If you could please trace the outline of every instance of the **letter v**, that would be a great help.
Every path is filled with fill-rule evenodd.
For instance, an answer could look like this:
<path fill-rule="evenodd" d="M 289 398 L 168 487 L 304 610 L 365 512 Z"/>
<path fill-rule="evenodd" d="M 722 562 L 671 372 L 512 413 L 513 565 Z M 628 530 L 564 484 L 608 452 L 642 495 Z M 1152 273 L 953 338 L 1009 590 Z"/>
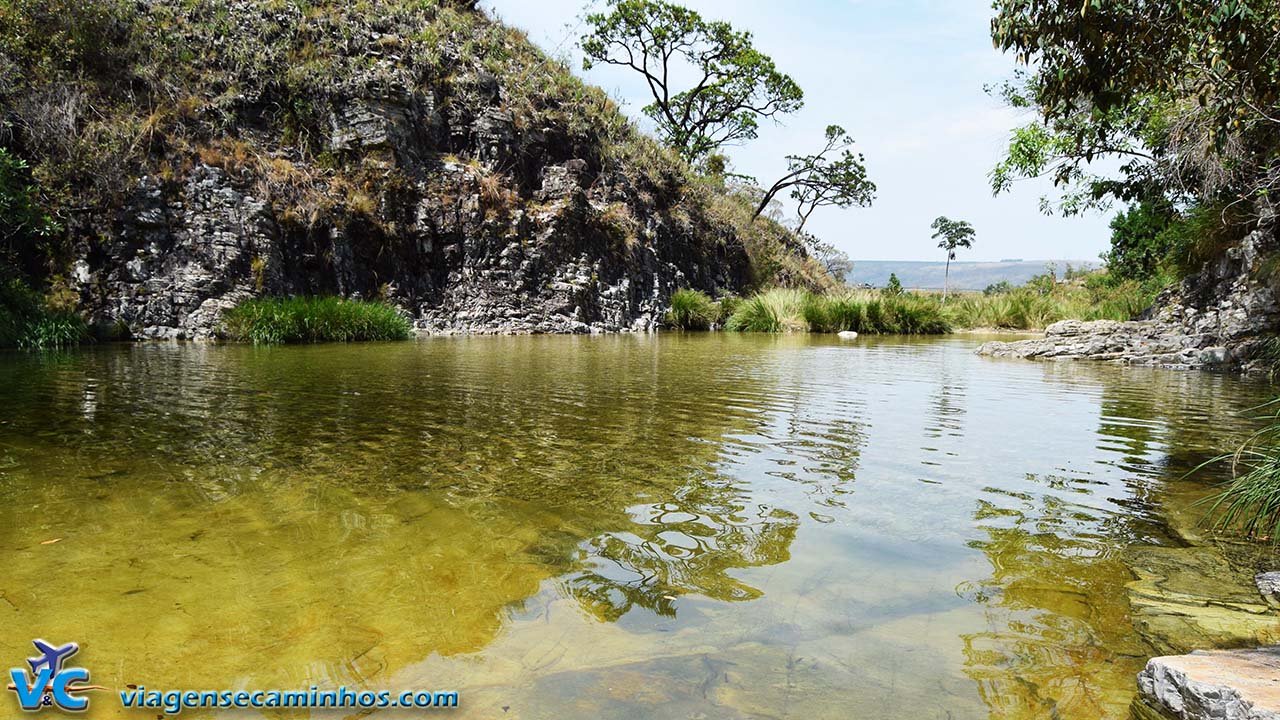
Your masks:
<path fill-rule="evenodd" d="M 11 676 L 15 692 L 18 696 L 19 704 L 23 710 L 37 710 L 41 708 L 41 700 L 45 690 L 48 686 L 52 672 L 51 668 L 45 667 L 29 685 L 27 671 L 20 669 L 11 669 Z"/>

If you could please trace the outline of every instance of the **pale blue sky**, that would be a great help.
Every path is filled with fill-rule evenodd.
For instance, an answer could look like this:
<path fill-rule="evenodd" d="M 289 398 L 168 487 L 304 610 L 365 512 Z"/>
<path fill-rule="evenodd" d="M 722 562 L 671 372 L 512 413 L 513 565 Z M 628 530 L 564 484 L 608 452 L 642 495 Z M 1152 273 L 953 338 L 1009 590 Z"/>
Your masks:
<path fill-rule="evenodd" d="M 993 49 L 989 35 L 990 0 L 683 0 L 706 17 L 726 20 L 755 34 L 757 46 L 797 81 L 807 94 L 805 108 L 776 125 L 766 122 L 757 140 L 728 150 L 737 170 L 769 183 L 784 170 L 786 154 L 816 151 L 826 124 L 841 124 L 852 134 L 880 191 L 872 208 L 819 208 L 806 227 L 858 259 L 942 260 L 928 225 L 938 214 L 971 221 L 977 230 L 977 244 L 960 260 L 998 260 L 1004 258 L 1093 260 L 1107 247 L 1109 216 L 1047 217 L 1039 212 L 1039 198 L 1051 187 L 1038 181 L 1024 181 L 1010 193 L 992 198 L 986 175 L 997 160 L 1011 130 L 1027 119 L 984 93 L 983 85 L 998 83 L 1012 74 L 1014 61 Z M 522 30 L 547 51 L 568 57 L 576 72 L 609 91 L 634 118 L 649 100 L 637 75 L 622 68 L 600 67 L 584 73 L 577 44 L 585 0 L 482 0 L 482 7 Z"/>

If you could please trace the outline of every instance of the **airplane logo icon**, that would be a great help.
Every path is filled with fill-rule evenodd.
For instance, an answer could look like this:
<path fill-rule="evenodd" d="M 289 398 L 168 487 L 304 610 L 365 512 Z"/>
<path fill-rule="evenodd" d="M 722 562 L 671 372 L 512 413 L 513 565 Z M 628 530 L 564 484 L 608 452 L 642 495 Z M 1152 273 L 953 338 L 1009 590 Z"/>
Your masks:
<path fill-rule="evenodd" d="M 57 648 L 42 640 L 34 640 L 33 643 L 38 651 L 44 654 L 40 657 L 34 658 L 28 658 L 28 662 L 31 667 L 33 674 L 38 674 L 42 667 L 47 667 L 54 676 L 61 671 L 64 661 L 80 650 L 78 644 L 73 642 Z"/>

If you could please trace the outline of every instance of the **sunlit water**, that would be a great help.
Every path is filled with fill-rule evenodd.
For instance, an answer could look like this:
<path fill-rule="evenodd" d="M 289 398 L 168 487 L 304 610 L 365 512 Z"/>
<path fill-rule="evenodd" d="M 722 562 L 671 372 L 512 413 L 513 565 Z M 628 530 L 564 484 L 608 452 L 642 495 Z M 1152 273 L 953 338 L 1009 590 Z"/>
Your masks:
<path fill-rule="evenodd" d="M 1154 649 L 1131 623 L 1123 549 L 1138 544 L 1175 544 L 1161 501 L 1186 469 L 1250 428 L 1230 415 L 1264 399 L 1265 387 L 1222 376 L 1092 364 L 1001 361 L 973 356 L 977 340 L 832 339 L 713 334 L 696 336 L 431 339 L 390 345 L 265 348 L 188 345 L 105 346 L 61 355 L 0 354 L 0 668 L 21 666 L 34 637 L 82 644 L 78 660 L 101 685 L 180 689 L 349 687 L 459 689 L 462 708 L 371 717 L 562 718 L 1124 718 L 1138 671 Z M 119 716 L 117 699 L 98 694 L 88 718 Z M 0 714 L 17 708 L 7 693 Z"/>

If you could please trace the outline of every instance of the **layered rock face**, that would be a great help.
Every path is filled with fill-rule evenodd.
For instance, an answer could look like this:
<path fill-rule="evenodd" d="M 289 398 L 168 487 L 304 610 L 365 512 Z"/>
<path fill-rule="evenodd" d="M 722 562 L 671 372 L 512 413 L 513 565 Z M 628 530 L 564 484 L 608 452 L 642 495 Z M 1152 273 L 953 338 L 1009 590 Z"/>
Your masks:
<path fill-rule="evenodd" d="M 103 97 L 104 131 L 130 136 L 135 123 L 151 123 L 148 143 L 122 146 L 120 180 L 101 178 L 83 186 L 67 214 L 71 251 L 65 279 L 92 323 L 154 338 L 206 337 L 216 332 L 222 311 L 249 296 L 336 295 L 393 302 L 425 330 L 440 332 L 596 332 L 652 329 L 661 320 L 672 290 L 741 291 L 750 278 L 751 260 L 725 205 L 735 202 L 631 126 L 602 91 L 586 86 L 512 30 L 485 17 L 468 2 L 378 0 L 368 9 L 335 2 L 299 4 L 238 1 L 211 4 L 148 0 L 135 15 L 118 23 L 132 43 L 120 66 L 95 65 L 82 93 Z M 48 85 L 15 90 L 16 141 L 36 158 L 49 141 L 35 115 L 20 114 L 52 96 Z M 136 107 L 156 105 L 152 118 L 138 117 Z"/>
<path fill-rule="evenodd" d="M 1197 274 L 1162 294 L 1146 318 L 1127 322 L 1105 321 L 1064 321 L 1048 326 L 1043 339 L 1008 342 L 987 342 L 976 352 L 996 357 L 1107 360 L 1129 364 L 1181 368 L 1217 368 L 1247 370 L 1274 365 L 1276 332 L 1280 327 L 1280 305 L 1270 260 L 1280 251 L 1276 222 L 1272 218 Z"/>

